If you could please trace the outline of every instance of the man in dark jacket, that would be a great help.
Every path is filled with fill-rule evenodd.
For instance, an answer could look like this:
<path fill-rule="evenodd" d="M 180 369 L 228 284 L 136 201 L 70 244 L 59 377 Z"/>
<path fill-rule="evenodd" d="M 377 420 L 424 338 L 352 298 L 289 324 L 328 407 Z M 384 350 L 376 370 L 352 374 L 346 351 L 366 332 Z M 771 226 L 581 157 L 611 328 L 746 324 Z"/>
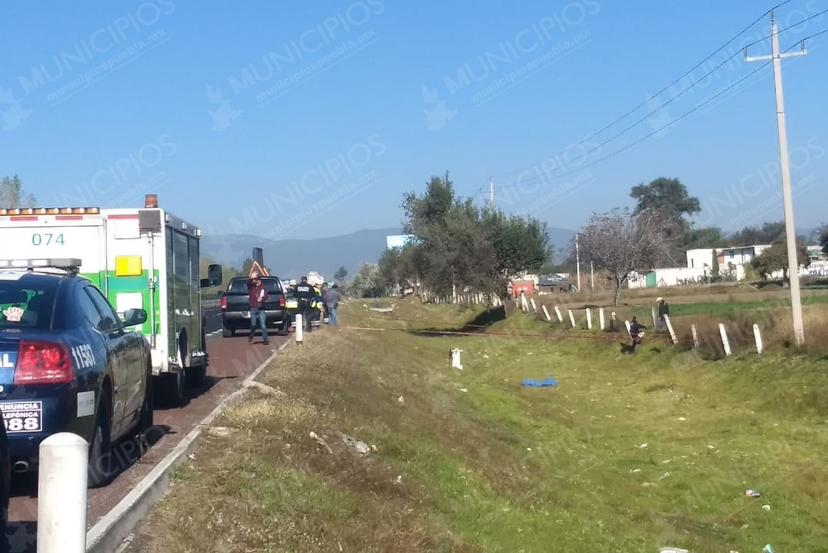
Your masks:
<path fill-rule="evenodd" d="M 268 296 L 260 279 L 258 273 L 252 272 L 247 282 L 250 313 L 250 332 L 248 340 L 252 344 L 254 337 L 257 324 L 260 328 L 264 344 L 268 344 L 269 340 L 266 323 L 266 315 L 264 305 Z"/>
<path fill-rule="evenodd" d="M 302 315 L 303 322 L 308 333 L 312 331 L 312 311 L 311 304 L 316 293 L 314 287 L 309 284 L 306 276 L 302 276 L 300 282 L 295 285 L 294 294 L 298 302 L 299 311 Z"/>
<path fill-rule="evenodd" d="M 643 332 L 646 327 L 638 322 L 636 317 L 634 316 L 631 321 L 629 331 L 631 338 L 630 353 L 634 353 L 637 345 L 641 344 L 642 340 Z"/>

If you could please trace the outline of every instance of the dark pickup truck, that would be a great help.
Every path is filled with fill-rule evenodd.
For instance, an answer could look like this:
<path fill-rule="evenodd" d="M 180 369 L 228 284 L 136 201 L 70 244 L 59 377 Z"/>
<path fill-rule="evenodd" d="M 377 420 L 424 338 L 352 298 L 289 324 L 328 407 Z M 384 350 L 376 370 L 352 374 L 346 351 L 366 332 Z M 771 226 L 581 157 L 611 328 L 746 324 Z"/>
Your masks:
<path fill-rule="evenodd" d="M 238 277 L 230 280 L 227 290 L 222 296 L 220 302 L 223 326 L 223 337 L 233 337 L 238 329 L 250 330 L 250 311 L 248 297 L 247 277 Z M 266 316 L 266 321 L 268 328 L 276 328 L 280 334 L 287 334 L 290 329 L 291 319 L 287 310 L 284 289 L 280 280 L 275 277 L 262 277 L 261 281 L 268 295 L 267 300 L 264 305 Z"/>

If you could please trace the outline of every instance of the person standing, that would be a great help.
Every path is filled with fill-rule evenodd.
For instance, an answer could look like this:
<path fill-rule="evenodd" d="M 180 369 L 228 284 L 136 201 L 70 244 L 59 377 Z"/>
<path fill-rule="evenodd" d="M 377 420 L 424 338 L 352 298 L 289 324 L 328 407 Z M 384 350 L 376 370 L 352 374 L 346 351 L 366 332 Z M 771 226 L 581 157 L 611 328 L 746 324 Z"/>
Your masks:
<path fill-rule="evenodd" d="M 257 325 L 259 326 L 263 339 L 263 344 L 268 344 L 269 340 L 266 322 L 266 314 L 264 306 L 268 296 L 266 291 L 257 272 L 252 272 L 247 282 L 250 313 L 250 331 L 248 339 L 249 344 L 253 342 Z"/>
<path fill-rule="evenodd" d="M 294 294 L 298 302 L 299 312 L 302 314 L 303 322 L 308 333 L 312 331 L 312 309 L 311 304 L 316 293 L 315 288 L 308 283 L 307 276 L 302 276 L 300 282 L 294 287 Z"/>
<path fill-rule="evenodd" d="M 665 316 L 669 317 L 669 306 L 663 297 L 658 297 L 656 301 L 657 301 L 657 309 L 659 328 L 666 328 L 666 323 Z"/>
<path fill-rule="evenodd" d="M 335 283 L 332 288 L 326 291 L 324 298 L 324 303 L 328 312 L 329 322 L 329 326 L 337 326 L 338 322 L 337 317 L 337 308 L 342 299 L 341 295 L 337 288 L 339 287 Z"/>

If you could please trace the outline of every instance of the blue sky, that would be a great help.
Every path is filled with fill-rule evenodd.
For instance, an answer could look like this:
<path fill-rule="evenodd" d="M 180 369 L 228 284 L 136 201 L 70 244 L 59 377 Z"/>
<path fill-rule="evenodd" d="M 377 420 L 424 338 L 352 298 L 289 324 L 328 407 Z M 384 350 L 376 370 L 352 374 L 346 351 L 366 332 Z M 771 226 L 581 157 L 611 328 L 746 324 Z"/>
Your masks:
<path fill-rule="evenodd" d="M 393 2 L 385 0 L 342 2 L 185 2 L 178 0 L 148 0 L 140 2 L 39 3 L 6 1 L 0 10 L 0 174 L 19 174 L 41 204 L 139 205 L 144 192 L 158 192 L 165 207 L 213 232 L 261 233 L 273 237 L 316 237 L 400 224 L 400 198 L 405 191 L 420 190 L 430 175 L 450 171 L 458 192 L 483 200 L 479 191 L 494 176 L 497 204 L 504 210 L 534 215 L 557 227 L 578 228 L 592 212 L 630 205 L 629 187 L 662 176 L 679 177 L 706 207 L 697 222 L 731 228 L 781 218 L 772 78 L 769 68 L 676 125 L 602 163 L 588 164 L 659 128 L 759 67 L 736 55 L 717 72 L 639 126 L 599 149 L 594 146 L 683 90 L 681 83 L 614 127 L 592 138 L 587 135 L 643 101 L 691 67 L 774 4 L 764 0 L 705 0 L 678 2 L 587 0 L 536 2 Z M 828 33 L 809 43 L 810 56 L 783 62 L 798 226 L 810 228 L 825 220 L 828 168 Z M 778 12 L 783 28 L 828 8 L 826 0 L 792 0 Z M 828 27 L 827 13 L 781 35 L 783 48 Z M 721 63 L 741 45 L 769 34 L 765 18 L 711 62 Z M 754 47 L 756 55 L 768 51 L 769 40 Z M 691 74 L 697 81 L 712 65 Z"/>

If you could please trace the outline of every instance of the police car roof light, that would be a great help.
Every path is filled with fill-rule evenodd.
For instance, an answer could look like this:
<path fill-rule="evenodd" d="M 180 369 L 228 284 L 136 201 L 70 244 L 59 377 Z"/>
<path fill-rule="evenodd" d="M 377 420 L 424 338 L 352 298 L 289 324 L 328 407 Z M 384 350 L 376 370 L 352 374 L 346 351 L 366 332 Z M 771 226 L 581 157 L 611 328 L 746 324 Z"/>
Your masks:
<path fill-rule="evenodd" d="M 34 259 L 8 259 L 4 260 L 0 259 L 0 268 L 11 269 L 58 269 L 77 273 L 82 262 L 79 258 L 36 258 Z"/>

